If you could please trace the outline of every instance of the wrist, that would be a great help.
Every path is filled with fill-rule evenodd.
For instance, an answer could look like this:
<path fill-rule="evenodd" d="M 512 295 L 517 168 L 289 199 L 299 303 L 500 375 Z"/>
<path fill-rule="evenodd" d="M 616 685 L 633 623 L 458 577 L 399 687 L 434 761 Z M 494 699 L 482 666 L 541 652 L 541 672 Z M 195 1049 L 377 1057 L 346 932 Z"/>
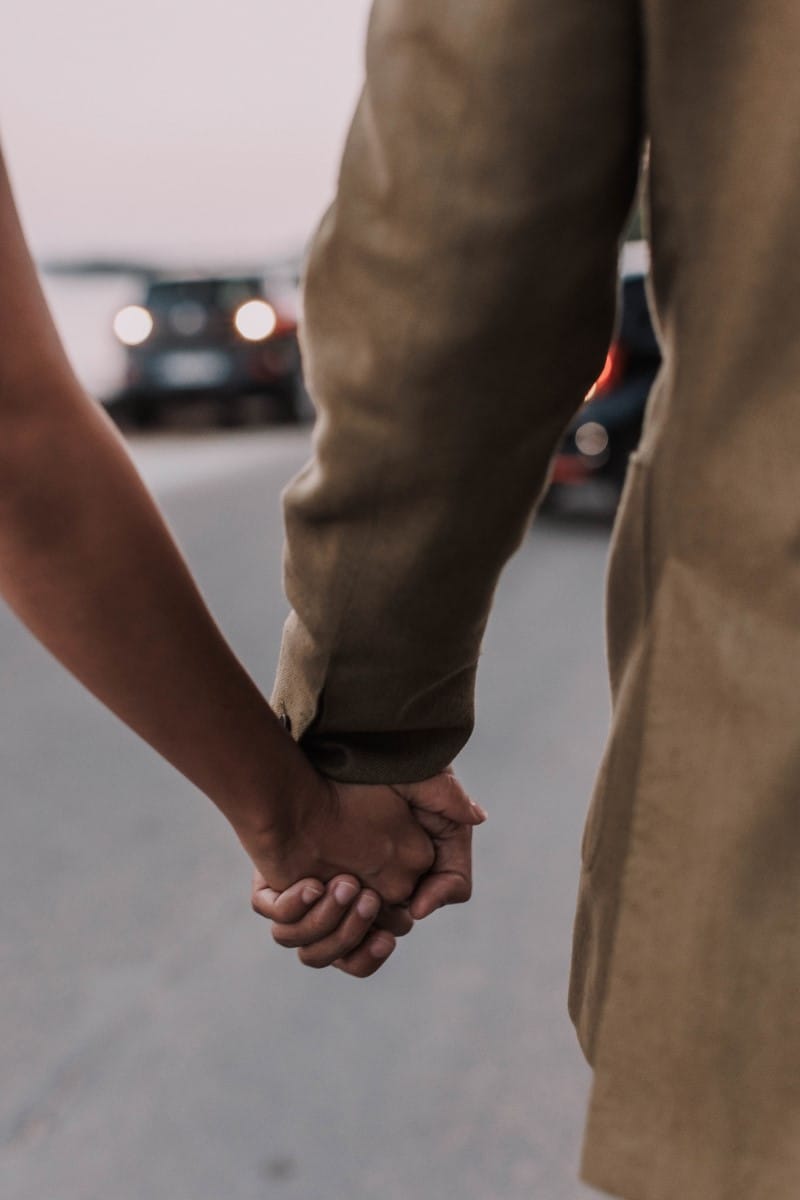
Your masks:
<path fill-rule="evenodd" d="M 299 750 L 287 739 L 289 753 L 269 772 L 268 776 L 227 797 L 223 810 L 248 854 L 262 872 L 268 865 L 289 883 L 296 881 L 288 877 L 294 869 L 303 874 L 312 869 L 317 857 L 313 830 L 316 825 L 313 816 L 330 805 L 331 785 L 314 770 Z"/>

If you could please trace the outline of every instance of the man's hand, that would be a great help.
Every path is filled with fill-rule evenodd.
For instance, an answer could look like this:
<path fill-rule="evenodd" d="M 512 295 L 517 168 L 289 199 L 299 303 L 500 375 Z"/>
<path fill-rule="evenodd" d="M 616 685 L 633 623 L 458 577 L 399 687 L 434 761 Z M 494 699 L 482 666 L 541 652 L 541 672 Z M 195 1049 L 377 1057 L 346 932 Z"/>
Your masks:
<path fill-rule="evenodd" d="M 434 847 L 434 862 L 409 901 L 409 913 L 415 921 L 424 918 L 445 905 L 468 902 L 472 893 L 472 871 L 471 850 L 472 828 L 486 820 L 487 814 L 479 805 L 470 799 L 452 772 L 448 771 L 414 786 L 408 795 L 408 803 L 415 818 L 431 839 Z"/>
<path fill-rule="evenodd" d="M 386 904 L 406 903 L 414 893 L 419 879 L 429 870 L 436 857 L 431 839 L 411 813 L 406 789 L 384 786 L 340 785 L 310 770 L 302 780 L 302 788 L 292 794 L 279 823 L 250 838 L 240 836 L 255 866 L 271 888 L 280 893 L 300 879 L 312 878 L 325 883 L 340 873 L 356 876 L 363 886 L 372 888 Z"/>
<path fill-rule="evenodd" d="M 434 855 L 432 863 L 409 898 L 407 906 L 381 903 L 377 890 L 361 889 L 358 876 L 345 875 L 332 878 L 326 888 L 319 878 L 306 877 L 284 891 L 269 886 L 257 871 L 253 882 L 252 903 L 255 911 L 273 922 L 273 938 L 283 946 L 297 948 L 301 962 L 316 967 L 334 965 L 349 974 L 362 978 L 373 974 L 393 952 L 396 937 L 409 932 L 414 918 L 421 919 L 443 905 L 468 901 L 472 889 L 471 854 L 471 828 L 485 820 L 486 813 L 470 800 L 453 775 L 448 772 L 419 784 L 404 785 L 395 789 L 433 844 Z M 337 785 L 347 804 L 349 792 L 376 794 L 385 789 Z"/>

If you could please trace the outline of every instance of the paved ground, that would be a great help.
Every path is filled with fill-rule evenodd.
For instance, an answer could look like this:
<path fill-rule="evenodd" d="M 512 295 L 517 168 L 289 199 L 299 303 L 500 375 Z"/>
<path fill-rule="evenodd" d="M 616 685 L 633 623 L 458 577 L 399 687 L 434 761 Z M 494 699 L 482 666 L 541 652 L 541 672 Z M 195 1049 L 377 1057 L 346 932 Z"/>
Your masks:
<path fill-rule="evenodd" d="M 477 842 L 477 888 L 472 905 L 437 915 L 417 929 L 382 972 L 366 985 L 332 972 L 312 973 L 269 943 L 267 928 L 247 908 L 248 870 L 232 835 L 210 807 L 70 680 L 0 611 L 2 835 L 0 842 L 0 1194 L 7 1200 L 581 1200 L 591 1194 L 574 1180 L 589 1079 L 564 1010 L 581 823 L 608 716 L 602 646 L 602 580 L 608 530 L 573 523 L 541 525 L 505 575 L 486 647 L 479 693 L 480 729 L 459 764 L 467 785 L 492 813 Z M 274 432 L 206 436 L 183 432 L 135 443 L 135 453 L 162 500 L 219 619 L 257 679 L 269 687 L 284 609 L 279 585 L 279 489 L 308 452 L 306 434 Z"/>

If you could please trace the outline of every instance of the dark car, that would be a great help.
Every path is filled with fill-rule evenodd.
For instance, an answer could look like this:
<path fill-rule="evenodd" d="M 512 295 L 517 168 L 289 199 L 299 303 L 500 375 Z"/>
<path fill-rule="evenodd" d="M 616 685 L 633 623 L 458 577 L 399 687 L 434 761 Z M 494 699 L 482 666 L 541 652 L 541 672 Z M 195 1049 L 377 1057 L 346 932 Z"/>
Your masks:
<path fill-rule="evenodd" d="M 623 486 L 629 456 L 639 443 L 647 398 L 661 363 L 661 355 L 651 319 L 645 290 L 646 248 L 642 242 L 625 246 L 622 263 L 621 308 L 618 333 L 609 351 L 603 371 L 570 426 L 554 463 L 550 501 L 558 501 L 562 492 L 595 480 L 607 481 L 618 494 Z"/>
<path fill-rule="evenodd" d="M 252 395 L 267 397 L 273 414 L 280 420 L 297 421 L 309 416 L 309 403 L 302 384 L 296 318 L 285 299 L 282 304 L 266 291 L 264 281 L 256 276 L 208 278 L 161 278 L 149 284 L 142 303 L 123 308 L 114 319 L 114 331 L 127 352 L 124 389 L 117 399 L 139 425 L 155 424 L 165 403 L 209 396 L 217 402 L 220 421 L 233 424 L 239 419 L 241 397 Z"/>

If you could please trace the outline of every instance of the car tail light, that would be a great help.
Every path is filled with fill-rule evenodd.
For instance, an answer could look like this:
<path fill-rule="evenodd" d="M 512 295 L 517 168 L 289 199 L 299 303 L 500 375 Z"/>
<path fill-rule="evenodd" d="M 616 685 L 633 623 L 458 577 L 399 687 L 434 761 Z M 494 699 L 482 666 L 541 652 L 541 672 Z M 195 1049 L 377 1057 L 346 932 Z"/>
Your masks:
<path fill-rule="evenodd" d="M 554 460 L 550 483 L 558 485 L 571 485 L 584 483 L 592 476 L 592 469 L 585 459 L 579 455 L 559 453 Z"/>
<path fill-rule="evenodd" d="M 587 395 L 585 400 L 591 400 L 596 396 L 609 392 L 621 382 L 625 368 L 625 353 L 619 342 L 612 344 L 607 355 L 602 372 Z"/>

